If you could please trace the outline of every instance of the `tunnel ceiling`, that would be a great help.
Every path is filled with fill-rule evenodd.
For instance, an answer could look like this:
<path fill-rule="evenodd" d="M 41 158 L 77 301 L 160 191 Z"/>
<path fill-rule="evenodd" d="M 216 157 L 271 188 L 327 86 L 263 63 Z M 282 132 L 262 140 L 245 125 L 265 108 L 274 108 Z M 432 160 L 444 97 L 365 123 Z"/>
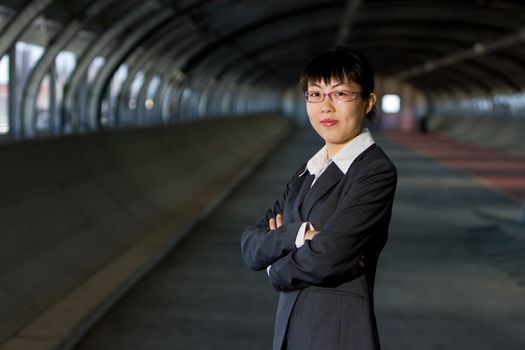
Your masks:
<path fill-rule="evenodd" d="M 364 52 L 371 60 L 378 74 L 402 79 L 429 93 L 518 91 L 525 86 L 525 1 L 459 0 L 350 0 L 346 1 L 272 0 L 259 1 L 249 0 L 161 0 L 155 1 L 133 0 L 59 0 L 12 1 L 0 0 L 0 4 L 19 13 L 25 8 L 40 3 L 43 17 L 61 25 L 79 22 L 83 31 L 99 37 L 127 19 L 127 29 L 118 35 L 118 40 L 125 42 L 129 34 L 142 30 L 135 47 L 171 60 L 175 68 L 186 74 L 204 74 L 218 80 L 228 75 L 252 81 L 267 80 L 287 86 L 295 83 L 301 69 L 309 58 L 321 51 L 336 45 L 343 44 Z"/>

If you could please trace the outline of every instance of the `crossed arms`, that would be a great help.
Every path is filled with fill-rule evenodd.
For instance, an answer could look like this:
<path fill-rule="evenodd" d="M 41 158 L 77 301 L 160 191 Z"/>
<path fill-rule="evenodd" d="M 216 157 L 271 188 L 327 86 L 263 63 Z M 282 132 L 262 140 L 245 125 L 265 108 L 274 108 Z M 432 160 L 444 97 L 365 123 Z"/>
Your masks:
<path fill-rule="evenodd" d="M 397 179 L 395 169 L 389 162 L 376 162 L 376 165 L 369 166 L 358 175 L 334 212 L 322 227 L 305 231 L 305 243 L 297 249 L 295 241 L 301 222 L 283 222 L 283 209 L 290 190 L 290 183 L 286 188 L 283 198 L 275 203 L 273 207 L 267 211 L 265 218 L 255 225 L 249 226 L 243 233 L 241 246 L 244 260 L 250 268 L 260 270 L 270 266 L 269 277 L 274 287 L 280 291 L 286 291 L 302 289 L 312 285 L 321 286 L 334 286 L 349 280 L 355 277 L 356 267 L 362 268 L 361 260 L 363 255 L 378 254 L 385 243 Z"/>

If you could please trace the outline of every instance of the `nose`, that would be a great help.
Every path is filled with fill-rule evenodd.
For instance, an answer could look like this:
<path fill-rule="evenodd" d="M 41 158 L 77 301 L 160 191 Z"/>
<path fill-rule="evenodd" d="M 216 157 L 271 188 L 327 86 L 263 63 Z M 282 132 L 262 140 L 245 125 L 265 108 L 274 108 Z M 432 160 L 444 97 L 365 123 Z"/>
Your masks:
<path fill-rule="evenodd" d="M 328 112 L 333 111 L 334 107 L 334 103 L 329 94 L 325 94 L 323 101 L 322 100 L 321 112 Z"/>

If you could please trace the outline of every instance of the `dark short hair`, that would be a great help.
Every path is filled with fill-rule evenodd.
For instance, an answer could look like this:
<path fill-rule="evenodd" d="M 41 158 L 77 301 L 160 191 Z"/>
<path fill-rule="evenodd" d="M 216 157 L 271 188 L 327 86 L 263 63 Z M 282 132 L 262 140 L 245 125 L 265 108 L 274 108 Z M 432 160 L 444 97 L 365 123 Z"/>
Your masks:
<path fill-rule="evenodd" d="M 358 52 L 345 47 L 337 47 L 321 54 L 312 59 L 306 66 L 303 71 L 300 78 L 300 85 L 303 92 L 307 91 L 309 83 L 323 82 L 327 83 L 333 80 L 344 82 L 345 81 L 351 81 L 357 83 L 362 88 L 361 96 L 364 98 L 368 97 L 374 90 L 374 72 L 372 66 L 365 56 Z M 371 122 L 375 117 L 375 105 L 366 116 Z"/>

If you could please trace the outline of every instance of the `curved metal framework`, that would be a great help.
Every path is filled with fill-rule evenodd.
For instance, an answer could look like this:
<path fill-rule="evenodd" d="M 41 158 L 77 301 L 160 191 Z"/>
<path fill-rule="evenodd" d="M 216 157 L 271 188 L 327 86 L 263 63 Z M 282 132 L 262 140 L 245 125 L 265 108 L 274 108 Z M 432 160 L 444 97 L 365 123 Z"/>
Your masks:
<path fill-rule="evenodd" d="M 16 84 L 22 86 L 20 99 L 9 97 L 16 106 L 10 106 L 11 136 L 29 138 L 39 135 L 39 130 L 35 127 L 37 99 L 44 77 L 51 75 L 57 55 L 64 50 L 73 50 L 76 56 L 76 65 L 63 90 L 56 93 L 64 96 L 54 113 L 55 124 L 46 132 L 57 134 L 126 126 L 158 124 L 211 116 L 267 111 L 272 112 L 283 110 L 281 97 L 295 85 L 300 69 L 308 58 L 336 43 L 348 45 L 367 54 L 379 74 L 408 82 L 431 98 L 458 100 L 484 96 L 521 96 L 525 83 L 525 4 L 517 0 L 474 1 L 430 0 L 331 0 L 322 2 L 310 0 L 273 0 L 249 3 L 232 0 L 204 1 L 150 0 L 125 3 L 114 0 L 72 0 L 67 3 L 57 0 L 31 0 L 19 9 L 1 28 L 0 55 L 16 56 L 15 43 L 31 31 L 36 19 L 43 16 L 62 27 L 46 45 L 44 53 L 32 69 L 27 80 Z M 125 64 L 128 74 L 117 90 L 111 97 L 108 90 L 115 73 Z M 131 86 L 138 72 L 143 75 L 143 86 L 138 90 L 135 109 L 129 104 Z M 104 58 L 104 64 L 88 82 L 87 74 L 96 57 Z M 111 114 L 111 122 L 102 122 L 104 112 Z M 77 49 L 74 42 L 84 42 L 85 49 Z M 15 91 L 11 80 L 8 91 Z"/>

